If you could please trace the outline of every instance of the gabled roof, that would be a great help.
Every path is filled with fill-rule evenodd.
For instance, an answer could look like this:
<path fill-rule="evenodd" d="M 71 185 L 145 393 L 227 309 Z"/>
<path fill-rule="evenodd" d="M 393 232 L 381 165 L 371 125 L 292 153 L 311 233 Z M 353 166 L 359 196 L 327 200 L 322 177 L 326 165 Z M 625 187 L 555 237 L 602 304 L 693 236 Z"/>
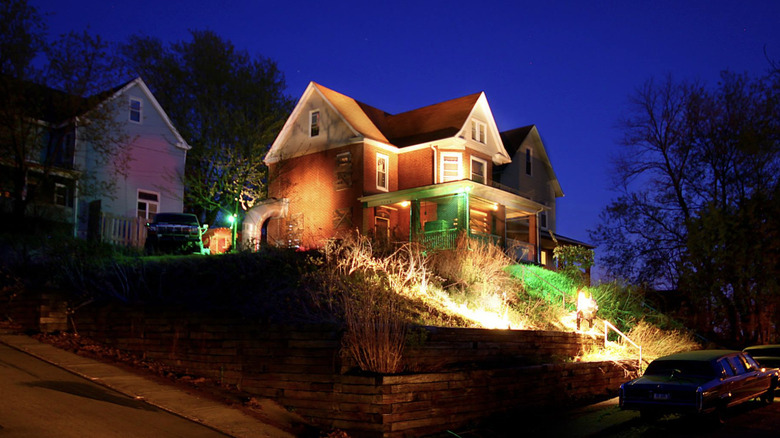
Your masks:
<path fill-rule="evenodd" d="M 134 85 L 138 85 L 149 101 L 164 121 L 166 125 L 171 131 L 177 141 L 176 146 L 186 150 L 191 148 L 176 129 L 154 96 L 140 77 L 128 81 L 110 89 L 100 92 L 88 97 L 77 96 L 42 85 L 6 77 L 4 79 L 12 86 L 24 88 L 25 103 L 30 111 L 29 116 L 55 126 L 71 122 L 75 118 L 86 115 L 92 110 L 124 93 Z"/>
<path fill-rule="evenodd" d="M 453 137 L 465 127 L 477 107 L 481 105 L 488 118 L 489 125 L 495 134 L 497 150 L 494 155 L 494 162 L 499 163 L 509 162 L 509 156 L 502 145 L 484 93 L 477 93 L 393 115 L 311 81 L 265 158 L 266 164 L 278 161 L 282 155 L 280 149 L 289 135 L 295 122 L 300 117 L 304 103 L 315 93 L 320 95 L 327 104 L 331 106 L 356 136 L 379 142 L 392 147 L 402 148 Z M 299 150 L 287 155 L 288 158 L 304 151 Z"/>
<path fill-rule="evenodd" d="M 138 77 L 124 84 L 106 92 L 106 94 L 112 91 L 114 92 L 106 99 L 108 100 L 113 99 L 123 94 L 134 85 L 137 85 L 142 91 L 163 120 L 166 125 L 174 136 L 176 140 L 176 147 L 186 150 L 188 150 L 192 148 L 180 134 L 171 121 L 169 117 L 142 79 L 143 78 Z"/>
<path fill-rule="evenodd" d="M 395 115 L 387 115 L 385 130 L 388 137 L 394 145 L 401 147 L 438 140 L 455 136 L 464 126 L 482 93 L 477 93 L 427 106 Z"/>
<path fill-rule="evenodd" d="M 535 149 L 536 157 L 542 160 L 550 178 L 556 197 L 560 197 L 564 196 L 563 192 L 541 138 L 535 125 L 528 125 L 528 126 L 517 128 L 500 133 L 502 140 L 509 155 L 513 160 L 521 145 L 527 141 L 531 141 L 535 140 L 538 147 Z M 494 174 L 500 173 L 508 164 L 494 167 Z"/>

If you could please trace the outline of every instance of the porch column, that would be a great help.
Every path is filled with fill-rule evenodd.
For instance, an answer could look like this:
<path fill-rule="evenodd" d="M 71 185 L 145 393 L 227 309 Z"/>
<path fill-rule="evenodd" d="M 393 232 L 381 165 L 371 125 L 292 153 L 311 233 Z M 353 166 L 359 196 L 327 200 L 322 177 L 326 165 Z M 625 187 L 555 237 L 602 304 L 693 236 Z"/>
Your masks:
<path fill-rule="evenodd" d="M 530 214 L 528 222 L 529 222 L 528 237 L 529 243 L 531 247 L 531 254 L 529 254 L 531 261 L 538 263 L 539 245 L 538 219 L 537 214 Z"/>
<path fill-rule="evenodd" d="M 458 204 L 458 230 L 468 232 L 469 228 L 470 228 L 469 223 L 470 218 L 469 209 L 469 193 L 462 193 L 457 195 L 460 198 L 457 200 Z"/>
<path fill-rule="evenodd" d="M 410 204 L 410 241 L 413 242 L 419 241 L 421 237 L 420 209 L 421 207 L 419 200 L 412 200 Z"/>

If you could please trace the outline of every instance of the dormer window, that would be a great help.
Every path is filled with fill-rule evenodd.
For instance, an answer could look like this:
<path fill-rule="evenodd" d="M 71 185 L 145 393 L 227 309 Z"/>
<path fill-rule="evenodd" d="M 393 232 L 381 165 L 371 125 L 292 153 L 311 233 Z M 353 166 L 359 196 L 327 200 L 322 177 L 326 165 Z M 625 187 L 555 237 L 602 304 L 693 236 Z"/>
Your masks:
<path fill-rule="evenodd" d="M 319 135 L 320 129 L 320 114 L 319 110 L 314 110 L 310 112 L 310 124 L 309 129 L 310 137 L 315 137 Z"/>
<path fill-rule="evenodd" d="M 142 120 L 142 100 L 137 98 L 131 97 L 129 103 L 129 118 L 130 122 L 136 123 L 140 124 Z"/>
<path fill-rule="evenodd" d="M 471 131 L 471 138 L 476 141 L 480 143 L 486 143 L 486 124 L 477 120 L 472 120 Z"/>

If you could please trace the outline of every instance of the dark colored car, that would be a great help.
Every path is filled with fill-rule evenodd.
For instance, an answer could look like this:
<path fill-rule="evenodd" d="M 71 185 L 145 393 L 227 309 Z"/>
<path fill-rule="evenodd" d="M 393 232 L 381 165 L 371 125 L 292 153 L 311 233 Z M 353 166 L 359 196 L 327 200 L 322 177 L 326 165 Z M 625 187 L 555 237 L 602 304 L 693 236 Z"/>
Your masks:
<path fill-rule="evenodd" d="M 768 368 L 780 368 L 780 344 L 773 344 L 769 345 L 759 345 L 746 348 L 742 351 L 746 352 L 758 362 L 760 366 Z"/>
<path fill-rule="evenodd" d="M 207 226 L 201 227 L 197 218 L 194 214 L 178 213 L 158 213 L 151 222 L 147 224 L 147 237 L 145 243 L 145 249 L 151 253 L 161 252 L 172 253 L 205 253 L 202 241 L 202 234 Z"/>
<path fill-rule="evenodd" d="M 726 408 L 758 397 L 767 403 L 772 403 L 778 380 L 778 370 L 762 368 L 749 354 L 738 351 L 722 350 L 701 350 L 674 354 L 656 359 L 650 363 L 643 376 L 621 385 L 619 392 L 619 404 L 622 409 L 638 410 L 643 418 L 654 418 L 667 413 L 689 413 L 702 414 L 715 412 L 720 419 Z"/>

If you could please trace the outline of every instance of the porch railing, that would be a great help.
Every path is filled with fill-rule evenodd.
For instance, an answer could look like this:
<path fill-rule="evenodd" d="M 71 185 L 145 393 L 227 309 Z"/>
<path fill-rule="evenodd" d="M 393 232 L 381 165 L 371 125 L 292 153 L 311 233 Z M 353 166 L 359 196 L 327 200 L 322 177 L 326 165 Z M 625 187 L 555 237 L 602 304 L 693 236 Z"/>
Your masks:
<path fill-rule="evenodd" d="M 428 231 L 423 233 L 422 242 L 425 247 L 432 249 L 447 249 L 454 248 L 457 242 L 457 238 L 459 231 L 456 227 L 448 230 L 438 231 Z"/>

